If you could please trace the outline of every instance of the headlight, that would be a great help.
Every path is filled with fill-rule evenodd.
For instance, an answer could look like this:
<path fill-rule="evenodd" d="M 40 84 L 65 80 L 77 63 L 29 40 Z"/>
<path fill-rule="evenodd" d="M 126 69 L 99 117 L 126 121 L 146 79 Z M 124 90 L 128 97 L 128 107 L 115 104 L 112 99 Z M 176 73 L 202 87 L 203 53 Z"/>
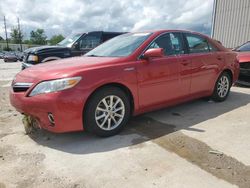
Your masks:
<path fill-rule="evenodd" d="M 30 96 L 34 96 L 39 94 L 48 93 L 59 91 L 71 88 L 75 86 L 81 79 L 81 77 L 74 77 L 70 78 L 66 78 L 42 82 L 35 86 L 35 87 L 31 92 L 29 95 Z"/>
<path fill-rule="evenodd" d="M 29 55 L 28 57 L 28 61 L 31 61 L 38 62 L 38 56 L 36 55 Z"/>

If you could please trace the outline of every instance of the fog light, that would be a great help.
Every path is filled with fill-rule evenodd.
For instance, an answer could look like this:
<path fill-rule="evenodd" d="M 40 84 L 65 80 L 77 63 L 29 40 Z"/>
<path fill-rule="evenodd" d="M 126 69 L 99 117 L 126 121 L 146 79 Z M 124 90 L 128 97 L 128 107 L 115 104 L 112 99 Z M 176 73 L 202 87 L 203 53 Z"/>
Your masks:
<path fill-rule="evenodd" d="M 54 118 L 52 113 L 50 111 L 48 114 L 48 118 L 52 126 L 53 125 L 54 127 L 55 123 Z"/>

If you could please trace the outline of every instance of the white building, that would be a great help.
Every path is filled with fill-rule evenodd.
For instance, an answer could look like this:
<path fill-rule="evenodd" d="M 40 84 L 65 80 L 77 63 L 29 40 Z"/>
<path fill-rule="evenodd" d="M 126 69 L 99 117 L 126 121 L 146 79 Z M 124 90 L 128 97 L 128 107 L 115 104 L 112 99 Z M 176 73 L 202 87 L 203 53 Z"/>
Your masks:
<path fill-rule="evenodd" d="M 225 47 L 229 48 L 233 48 L 238 46 L 248 41 L 250 41 L 250 0 L 214 0 L 213 22 L 212 27 L 212 38 L 219 40 Z"/>

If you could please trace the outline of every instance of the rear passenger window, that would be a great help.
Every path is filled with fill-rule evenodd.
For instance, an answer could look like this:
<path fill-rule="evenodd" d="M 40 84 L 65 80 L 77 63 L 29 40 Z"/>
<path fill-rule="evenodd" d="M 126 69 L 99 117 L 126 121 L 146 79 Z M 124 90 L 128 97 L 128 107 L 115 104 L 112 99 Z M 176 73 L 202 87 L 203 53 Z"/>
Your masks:
<path fill-rule="evenodd" d="M 210 52 L 208 44 L 206 39 L 200 36 L 192 34 L 186 34 L 186 38 L 188 43 L 189 53 L 205 53 Z"/>
<path fill-rule="evenodd" d="M 163 48 L 165 56 L 166 55 L 172 55 L 183 54 L 185 53 L 184 50 L 183 44 L 182 37 L 180 33 L 168 33 L 159 37 L 153 41 L 149 47 L 149 49 L 152 48 Z"/>
<path fill-rule="evenodd" d="M 210 52 L 214 52 L 219 50 L 218 49 L 208 42 L 208 44 Z"/>

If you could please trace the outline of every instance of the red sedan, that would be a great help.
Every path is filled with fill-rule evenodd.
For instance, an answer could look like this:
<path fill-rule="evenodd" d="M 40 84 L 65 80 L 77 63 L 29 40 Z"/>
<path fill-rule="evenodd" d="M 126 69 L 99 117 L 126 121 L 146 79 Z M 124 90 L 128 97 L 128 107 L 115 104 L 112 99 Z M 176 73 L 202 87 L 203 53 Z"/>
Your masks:
<path fill-rule="evenodd" d="M 206 36 L 193 32 L 174 30 L 162 30 L 158 31 L 130 33 L 118 36 L 104 43 L 81 57 L 64 59 L 32 67 L 25 70 L 15 76 L 10 93 L 11 104 L 20 112 L 26 115 L 26 120 L 30 123 L 35 122 L 41 128 L 54 132 L 64 132 L 86 130 L 100 136 L 110 136 L 116 134 L 125 126 L 131 115 L 135 115 L 194 99 L 209 96 L 216 101 L 224 101 L 227 97 L 233 83 L 237 80 L 239 72 L 239 64 L 236 57 L 236 53 L 228 50 L 215 41 Z"/>
<path fill-rule="evenodd" d="M 238 57 L 240 65 L 240 73 L 239 78 L 237 82 L 238 83 L 242 85 L 249 86 L 250 86 L 250 43 L 249 41 L 240 46 L 233 50 L 236 51 L 238 53 Z"/>

